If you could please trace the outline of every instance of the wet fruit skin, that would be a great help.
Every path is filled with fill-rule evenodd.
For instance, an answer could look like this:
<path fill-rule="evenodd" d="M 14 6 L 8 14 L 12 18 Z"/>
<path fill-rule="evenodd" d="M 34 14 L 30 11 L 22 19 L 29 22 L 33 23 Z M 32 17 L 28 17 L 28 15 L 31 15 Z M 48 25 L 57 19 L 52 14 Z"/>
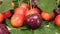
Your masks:
<path fill-rule="evenodd" d="M 53 11 L 51 16 L 48 12 L 43 12 L 41 13 L 42 19 L 43 19 L 47 21 L 49 21 L 53 19 L 55 15 Z"/>
<path fill-rule="evenodd" d="M 9 17 L 13 14 L 9 11 L 11 10 L 9 10 L 3 13 L 5 19 L 6 18 L 11 18 Z"/>
<path fill-rule="evenodd" d="M 0 13 L 0 22 L 1 24 L 4 19 L 4 15 Z"/>
<path fill-rule="evenodd" d="M 11 25 L 15 27 L 19 27 L 23 26 L 24 22 L 24 16 L 17 14 L 16 14 L 12 16 L 11 21 Z"/>
<path fill-rule="evenodd" d="M 60 26 L 60 14 L 58 15 L 57 15 L 54 21 L 54 23 L 58 26 Z"/>
<path fill-rule="evenodd" d="M 24 15 L 25 16 L 26 11 L 27 10 L 21 7 L 18 7 L 20 8 L 16 8 L 14 11 L 14 14 Z"/>
<path fill-rule="evenodd" d="M 25 9 L 29 9 L 30 5 L 29 7 L 29 4 L 25 3 L 22 3 L 20 7 L 24 8 Z"/>
<path fill-rule="evenodd" d="M 7 28 L 4 24 L 0 24 L 0 34 L 10 34 L 10 33 Z"/>
<path fill-rule="evenodd" d="M 26 11 L 26 15 L 25 16 L 33 14 L 39 13 L 39 10 L 37 8 L 33 8 L 33 9 Z"/>
<path fill-rule="evenodd" d="M 42 20 L 41 16 L 38 14 L 34 14 L 26 16 L 26 23 L 28 28 L 35 29 L 39 28 L 41 26 Z"/>

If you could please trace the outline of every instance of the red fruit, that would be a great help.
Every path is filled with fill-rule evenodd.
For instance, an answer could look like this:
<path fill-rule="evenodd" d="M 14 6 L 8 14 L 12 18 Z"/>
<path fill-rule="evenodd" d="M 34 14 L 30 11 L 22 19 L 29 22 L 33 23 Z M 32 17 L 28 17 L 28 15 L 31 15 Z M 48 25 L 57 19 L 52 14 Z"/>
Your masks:
<path fill-rule="evenodd" d="M 4 13 L 3 14 L 5 18 L 11 18 L 9 17 L 13 14 L 9 11 L 8 11 Z"/>
<path fill-rule="evenodd" d="M 42 14 L 41 15 L 44 20 L 49 21 L 53 19 L 55 15 L 54 15 L 53 11 L 51 16 L 48 12 L 42 12 Z"/>
<path fill-rule="evenodd" d="M 39 28 L 40 27 L 42 23 L 42 19 L 40 15 L 41 14 L 34 14 L 26 16 L 26 23 L 28 27 L 28 28 L 35 29 Z"/>
<path fill-rule="evenodd" d="M 0 12 L 0 22 L 1 24 L 4 19 L 3 13 L 2 15 Z"/>
<path fill-rule="evenodd" d="M 15 27 L 19 27 L 23 26 L 24 22 L 24 17 L 22 15 L 16 14 L 12 16 L 11 21 L 11 25 Z"/>
<path fill-rule="evenodd" d="M 39 13 L 38 11 L 40 11 L 36 8 L 33 8 L 33 9 L 26 11 L 26 15 L 25 16 L 32 14 Z"/>
<path fill-rule="evenodd" d="M 20 7 L 27 9 L 29 8 L 29 4 L 23 3 L 22 3 Z"/>
<path fill-rule="evenodd" d="M 2 24 L 0 24 L 0 34 L 10 34 L 9 30 L 7 29 L 6 25 Z"/>
<path fill-rule="evenodd" d="M 54 23 L 58 26 L 60 26 L 60 15 L 57 15 L 54 21 Z"/>
<path fill-rule="evenodd" d="M 14 10 L 14 14 L 25 15 L 26 11 L 27 10 L 21 7 L 20 7 Z"/>

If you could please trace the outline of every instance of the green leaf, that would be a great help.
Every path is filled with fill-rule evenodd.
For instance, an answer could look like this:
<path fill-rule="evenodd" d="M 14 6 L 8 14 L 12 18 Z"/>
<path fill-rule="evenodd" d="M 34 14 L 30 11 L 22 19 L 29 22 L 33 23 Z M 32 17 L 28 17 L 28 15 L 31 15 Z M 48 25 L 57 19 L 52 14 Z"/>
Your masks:
<path fill-rule="evenodd" d="M 8 10 L 13 9 L 12 6 L 11 2 L 13 1 L 11 0 L 4 0 L 2 4 L 2 6 L 0 6 L 0 13 L 6 12 Z"/>
<path fill-rule="evenodd" d="M 58 33 L 59 34 L 60 33 L 59 30 L 60 32 L 60 27 L 56 26 L 55 26 L 53 21 L 49 22 L 48 23 L 47 25 L 45 21 L 43 21 L 43 25 L 39 28 L 41 29 L 34 30 L 34 34 L 54 34 Z M 49 26 L 48 27 L 48 25 L 49 25 Z"/>
<path fill-rule="evenodd" d="M 8 19 L 5 20 L 7 26 L 11 28 L 13 28 L 10 23 L 10 20 Z"/>
<path fill-rule="evenodd" d="M 55 10 L 56 4 L 56 0 L 37 0 L 37 3 L 36 3 L 38 7 L 42 9 L 42 10 L 47 12 L 51 14 L 53 10 L 54 8 Z"/>
<path fill-rule="evenodd" d="M 14 34 L 32 34 L 32 31 L 30 30 L 25 30 L 17 29 L 13 29 L 9 31 L 11 32 L 9 33 Z"/>

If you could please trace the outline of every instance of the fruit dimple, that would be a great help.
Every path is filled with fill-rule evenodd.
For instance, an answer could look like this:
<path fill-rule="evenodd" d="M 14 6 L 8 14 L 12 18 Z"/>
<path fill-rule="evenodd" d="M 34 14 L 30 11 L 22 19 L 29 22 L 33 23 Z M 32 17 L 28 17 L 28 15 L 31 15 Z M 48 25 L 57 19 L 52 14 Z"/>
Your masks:
<path fill-rule="evenodd" d="M 26 23 L 28 27 L 32 29 L 36 29 L 39 28 L 42 22 L 42 19 L 40 15 L 38 14 L 34 14 L 26 16 Z"/>

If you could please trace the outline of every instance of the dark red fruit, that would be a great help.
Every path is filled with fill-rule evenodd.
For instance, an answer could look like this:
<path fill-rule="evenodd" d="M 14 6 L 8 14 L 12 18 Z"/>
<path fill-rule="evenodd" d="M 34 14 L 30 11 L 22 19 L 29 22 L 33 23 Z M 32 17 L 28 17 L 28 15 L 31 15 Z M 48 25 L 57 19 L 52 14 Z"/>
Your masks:
<path fill-rule="evenodd" d="M 56 8 L 54 11 L 56 16 L 60 14 L 60 8 Z"/>
<path fill-rule="evenodd" d="M 57 15 L 54 21 L 54 23 L 58 26 L 60 26 L 60 15 Z"/>
<path fill-rule="evenodd" d="M 1 24 L 4 19 L 4 15 L 0 13 L 0 22 Z"/>
<path fill-rule="evenodd" d="M 0 24 L 0 34 L 10 34 L 7 28 L 4 24 Z"/>
<path fill-rule="evenodd" d="M 36 29 L 40 27 L 42 22 L 42 19 L 40 15 L 38 14 L 34 14 L 26 16 L 26 23 L 28 27 L 32 29 Z"/>
<path fill-rule="evenodd" d="M 9 17 L 13 14 L 9 11 L 8 11 L 4 13 L 3 12 L 4 18 L 11 18 Z"/>

